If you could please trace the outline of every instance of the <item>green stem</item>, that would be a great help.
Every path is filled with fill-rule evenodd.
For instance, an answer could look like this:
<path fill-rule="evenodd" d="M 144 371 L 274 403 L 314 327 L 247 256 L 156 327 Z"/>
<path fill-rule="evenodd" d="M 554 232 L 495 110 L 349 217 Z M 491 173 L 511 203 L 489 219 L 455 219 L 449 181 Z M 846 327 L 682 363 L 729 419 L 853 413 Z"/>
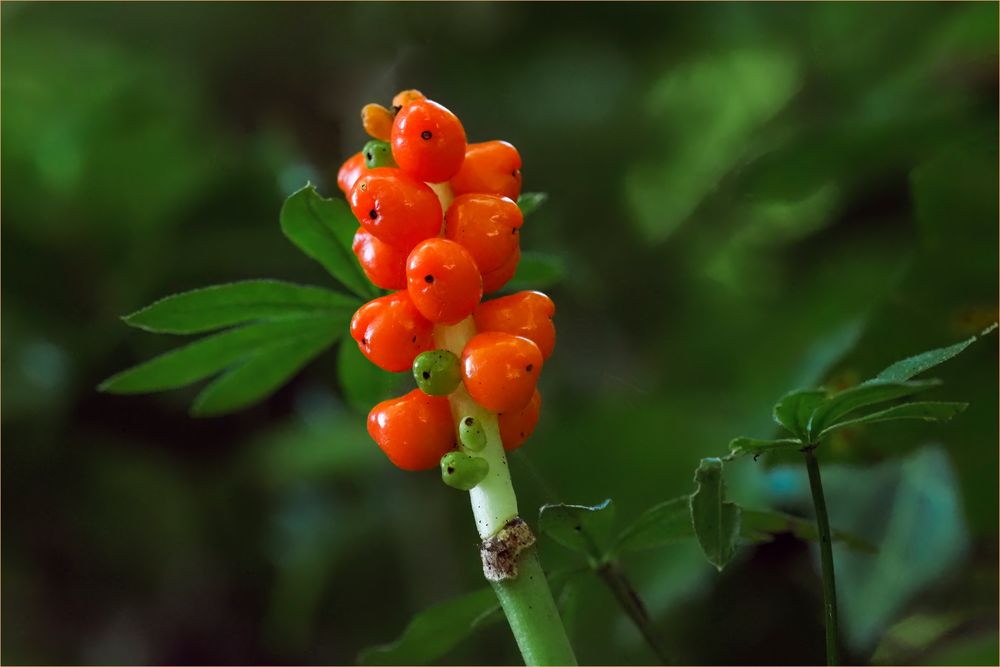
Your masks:
<path fill-rule="evenodd" d="M 836 592 L 831 533 L 819 465 L 812 445 L 802 450 L 806 463 L 815 512 L 821 552 L 821 569 L 824 597 L 824 618 L 826 642 L 827 665 L 840 665 L 838 642 L 838 622 Z"/>
<path fill-rule="evenodd" d="M 651 620 L 644 604 L 626 576 L 620 565 L 615 561 L 608 561 L 597 569 L 597 573 L 609 588 L 642 635 L 661 664 L 670 664 L 668 659 L 653 630 Z"/>
<path fill-rule="evenodd" d="M 577 665 L 576 659 L 537 555 L 537 547 L 531 547 L 523 551 L 518 562 L 518 575 L 514 578 L 491 583 L 500 602 L 526 665 Z"/>
<path fill-rule="evenodd" d="M 576 665 L 576 660 L 534 546 L 530 546 L 519 553 L 515 562 L 517 574 L 491 583 L 504 611 L 526 665 Z M 462 385 L 449 396 L 457 434 L 459 421 L 470 415 L 480 422 L 486 435 L 486 444 L 481 451 L 467 453 L 484 458 L 490 467 L 487 477 L 469 492 L 477 529 L 482 541 L 492 538 L 518 516 L 518 509 L 496 415 L 476 403 Z M 474 321 L 470 317 L 456 325 L 435 327 L 435 341 L 438 347 L 450 350 L 460 357 L 467 342 L 476 332 Z"/>

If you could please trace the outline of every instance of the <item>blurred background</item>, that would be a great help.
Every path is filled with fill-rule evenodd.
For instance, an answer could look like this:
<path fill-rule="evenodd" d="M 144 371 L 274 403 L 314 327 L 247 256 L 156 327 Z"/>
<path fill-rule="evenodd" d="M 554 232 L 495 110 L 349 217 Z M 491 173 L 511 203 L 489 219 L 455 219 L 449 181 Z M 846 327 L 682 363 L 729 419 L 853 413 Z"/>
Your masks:
<path fill-rule="evenodd" d="M 998 178 L 998 9 L 996 3 L 644 4 L 127 4 L 2 3 L 2 48 L 2 661 L 6 663 L 351 663 L 364 646 L 392 640 L 419 609 L 483 586 L 467 498 L 440 484 L 436 472 L 405 474 L 388 465 L 337 385 L 336 352 L 325 354 L 265 403 L 226 418 L 193 419 L 186 412 L 196 389 L 120 398 L 95 392 L 101 379 L 182 342 L 127 328 L 118 318 L 164 295 L 217 282 L 269 277 L 330 286 L 328 275 L 283 238 L 277 222 L 282 200 L 310 179 L 332 197 L 338 165 L 363 144 L 359 107 L 414 86 L 458 113 L 472 141 L 502 138 L 516 144 L 524 160 L 524 189 L 551 196 L 523 229 L 524 248 L 559 256 L 566 276 L 547 290 L 556 301 L 559 343 L 541 382 L 546 405 L 537 433 L 511 461 L 523 515 L 533 520 L 542 502 L 594 503 L 613 497 L 621 526 L 657 502 L 690 492 L 698 459 L 724 453 L 734 435 L 773 436 L 770 408 L 785 390 L 812 385 L 848 386 L 902 357 L 974 334 L 997 318 Z M 844 434 L 821 451 L 833 524 L 878 544 L 876 555 L 836 549 L 844 647 L 852 663 L 996 664 L 998 657 L 998 360 L 995 333 L 934 373 L 946 383 L 935 395 L 972 404 L 949 425 L 876 425 Z M 788 535 L 742 551 L 719 575 L 691 541 L 627 557 L 624 562 L 670 654 L 683 663 L 816 663 L 824 657 L 816 547 Z M 580 578 L 560 593 L 569 630 L 584 664 L 650 663 L 654 658 L 599 580 Z M 741 504 L 811 516 L 804 470 L 793 460 L 744 460 L 727 467 L 730 496 Z M 440 659 L 451 664 L 518 662 L 506 625 L 494 622 Z M 543 563 L 551 570 L 576 562 L 559 544 L 542 543 Z"/>

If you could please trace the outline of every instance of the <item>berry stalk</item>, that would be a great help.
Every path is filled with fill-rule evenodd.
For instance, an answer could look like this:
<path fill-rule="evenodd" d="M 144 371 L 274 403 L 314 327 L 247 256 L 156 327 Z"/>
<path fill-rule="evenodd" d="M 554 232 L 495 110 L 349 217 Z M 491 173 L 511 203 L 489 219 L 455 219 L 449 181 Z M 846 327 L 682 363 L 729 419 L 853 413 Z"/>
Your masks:
<path fill-rule="evenodd" d="M 498 597 L 526 665 L 576 665 L 576 659 L 538 558 L 533 536 L 518 516 L 517 502 L 510 476 L 496 415 L 475 402 L 461 385 L 449 397 L 457 432 L 461 420 L 471 416 L 481 424 L 486 434 L 486 445 L 476 454 L 488 461 L 490 474 L 469 492 L 478 532 L 484 543 L 484 571 Z M 470 317 L 456 325 L 435 327 L 434 338 L 437 346 L 459 355 L 476 332 L 474 321 Z M 491 541 L 500 545 L 494 550 L 504 553 L 518 548 L 522 549 L 510 563 L 498 562 L 487 566 L 487 555 Z M 510 527 L 522 527 L 528 534 L 514 532 Z M 508 540 L 504 534 L 509 531 L 519 536 Z"/>

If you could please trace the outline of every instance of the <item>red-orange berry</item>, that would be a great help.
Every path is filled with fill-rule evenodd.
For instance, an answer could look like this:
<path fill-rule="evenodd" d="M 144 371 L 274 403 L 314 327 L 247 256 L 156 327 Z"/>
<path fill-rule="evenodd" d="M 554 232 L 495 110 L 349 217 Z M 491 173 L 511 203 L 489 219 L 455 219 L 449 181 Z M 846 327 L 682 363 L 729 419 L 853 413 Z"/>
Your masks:
<path fill-rule="evenodd" d="M 506 451 L 512 451 L 520 447 L 533 432 L 540 416 L 541 396 L 537 388 L 530 400 L 523 408 L 498 414 L 499 429 L 503 446 Z"/>
<path fill-rule="evenodd" d="M 407 255 L 405 251 L 381 241 L 360 226 L 354 237 L 352 248 L 369 280 L 378 287 L 389 290 L 400 290 L 406 287 L 405 271 Z"/>
<path fill-rule="evenodd" d="M 353 213 L 365 229 L 380 240 L 408 252 L 422 240 L 438 234 L 442 223 L 442 212 L 438 197 L 426 184 L 409 176 L 398 169 L 385 167 L 370 170 L 358 179 L 351 191 L 350 202 Z"/>
<path fill-rule="evenodd" d="M 500 413 L 521 409 L 532 399 L 544 360 L 538 346 L 528 339 L 500 332 L 486 332 L 475 335 L 466 345 L 462 355 L 462 369 L 463 381 L 468 392 L 475 401 L 489 410 Z"/>
<path fill-rule="evenodd" d="M 450 111 L 438 103 L 425 99 L 418 99 L 405 104 L 394 120 L 391 139 L 393 157 L 402 170 L 421 181 L 436 183 L 450 180 L 459 169 L 465 157 L 466 136 L 460 120 Z"/>
<path fill-rule="evenodd" d="M 456 197 L 445 214 L 445 237 L 463 245 L 473 257 L 481 272 L 488 273 L 501 267 L 510 257 L 519 243 L 519 229 L 523 223 L 523 216 L 518 206 L 509 198 L 492 195 L 468 194 Z"/>
<path fill-rule="evenodd" d="M 347 159 L 339 169 L 337 178 L 338 186 L 345 195 L 349 197 L 354 184 L 362 175 L 368 171 L 363 152 L 359 152 Z"/>
<path fill-rule="evenodd" d="M 417 311 L 406 292 L 402 291 L 375 299 L 362 306 L 353 316 L 350 327 L 351 335 L 364 355 L 377 366 L 392 373 L 410 370 L 416 355 L 433 348 L 433 325 Z"/>
<path fill-rule="evenodd" d="M 481 143 L 469 144 L 466 149 L 465 158 L 457 173 L 451 179 L 452 189 L 455 195 L 470 193 L 483 193 L 504 196 L 516 201 L 520 193 L 522 181 L 521 168 L 521 158 L 516 148 L 506 141 L 491 141 Z"/>
<path fill-rule="evenodd" d="M 459 244 L 443 238 L 430 238 L 418 244 L 409 255 L 406 268 L 407 288 L 410 298 L 417 309 L 424 317 L 435 323 L 454 324 L 470 316 L 482 297 L 482 281 L 480 272 L 469 252 Z"/>
<path fill-rule="evenodd" d="M 530 339 L 538 346 L 544 359 L 548 359 L 554 349 L 556 333 L 552 318 L 555 312 L 555 305 L 547 295 L 536 291 L 524 291 L 502 297 L 481 303 L 474 312 L 475 323 L 478 331 L 498 331 Z"/>
<path fill-rule="evenodd" d="M 403 396 L 378 403 L 369 413 L 367 427 L 370 435 L 394 465 L 404 470 L 413 471 L 427 470 L 437 466 L 442 456 L 455 447 L 455 432 L 448 397 L 426 395 L 417 388 Z"/>
<path fill-rule="evenodd" d="M 490 272 L 484 273 L 482 276 L 484 294 L 495 292 L 500 289 L 513 278 L 516 272 L 521 256 L 519 245 L 501 267 Z"/>

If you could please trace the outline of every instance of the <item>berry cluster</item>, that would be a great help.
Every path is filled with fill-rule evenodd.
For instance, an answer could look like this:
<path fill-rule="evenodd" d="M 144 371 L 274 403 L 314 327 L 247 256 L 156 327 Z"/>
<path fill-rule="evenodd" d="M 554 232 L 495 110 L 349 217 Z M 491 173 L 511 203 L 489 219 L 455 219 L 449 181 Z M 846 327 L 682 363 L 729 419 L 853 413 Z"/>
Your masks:
<path fill-rule="evenodd" d="M 375 406 L 368 416 L 368 432 L 393 463 L 405 470 L 425 470 L 440 464 L 446 482 L 459 488 L 472 488 L 486 475 L 485 461 L 469 454 L 484 448 L 487 439 L 482 427 L 473 416 L 454 414 L 448 397 L 464 391 L 480 406 L 496 414 L 504 449 L 517 449 L 532 432 L 539 417 L 541 398 L 536 387 L 539 374 L 555 343 L 554 304 L 546 295 L 528 290 L 481 303 L 483 295 L 500 290 L 513 276 L 521 256 L 519 242 L 523 216 L 515 201 L 521 190 L 520 155 L 511 144 L 501 141 L 467 144 L 464 128 L 455 114 L 412 89 L 395 96 L 392 110 L 371 103 L 362 110 L 363 125 L 374 139 L 342 165 L 337 180 L 360 224 L 352 246 L 366 275 L 376 286 L 392 292 L 363 305 L 352 318 L 351 334 L 364 355 L 382 369 L 396 373 L 412 369 L 419 388 Z M 449 326 L 470 326 L 470 317 L 475 330 L 459 357 L 436 342 Z"/>

